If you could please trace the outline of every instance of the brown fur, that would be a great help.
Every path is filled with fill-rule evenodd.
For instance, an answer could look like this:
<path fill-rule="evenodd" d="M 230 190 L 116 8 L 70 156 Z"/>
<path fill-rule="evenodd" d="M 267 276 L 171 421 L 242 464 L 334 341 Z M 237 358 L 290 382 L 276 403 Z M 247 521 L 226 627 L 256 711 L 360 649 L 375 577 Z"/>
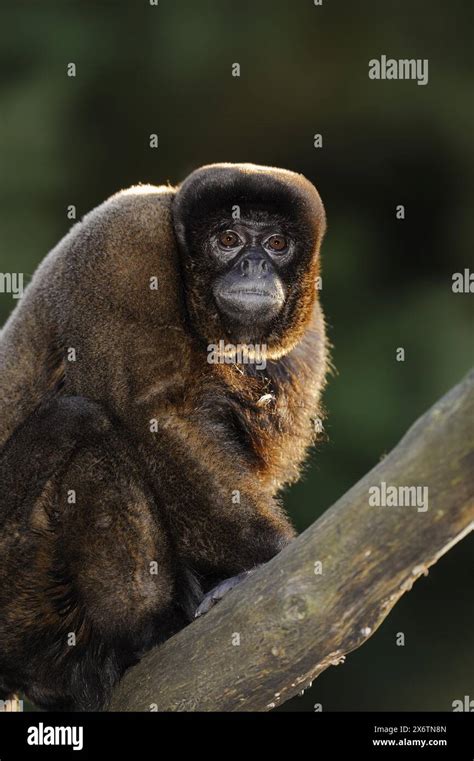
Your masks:
<path fill-rule="evenodd" d="M 0 651 L 0 693 L 20 688 L 44 706 L 91 708 L 102 705 L 118 675 L 145 649 L 185 624 L 203 593 L 219 580 L 269 560 L 294 535 L 276 497 L 282 486 L 295 480 L 314 436 L 313 417 L 321 415 L 320 399 L 327 368 L 324 322 L 313 281 L 319 271 L 319 248 L 325 227 L 323 206 L 313 186 L 301 176 L 282 170 L 244 165 L 215 165 L 198 170 L 180 188 L 140 186 L 118 193 L 80 221 L 41 264 L 21 302 L 0 335 L 1 490 L 0 519 Z M 208 300 L 208 273 L 202 261 L 193 263 L 189 231 L 199 234 L 206 217 L 226 208 L 231 198 L 244 205 L 256 197 L 264 208 L 277 207 L 301 242 L 301 255 L 288 276 L 286 308 L 264 337 L 271 357 L 264 372 L 247 365 L 207 363 L 207 342 L 233 338 Z M 63 638 L 71 630 L 79 644 L 67 649 Z M 159 573 L 150 577 L 150 562 L 157 562 Z M 68 504 L 69 490 L 76 490 L 76 504 Z M 158 279 L 158 291 L 149 288 L 151 277 Z M 71 347 L 77 353 L 75 362 L 67 357 Z"/>

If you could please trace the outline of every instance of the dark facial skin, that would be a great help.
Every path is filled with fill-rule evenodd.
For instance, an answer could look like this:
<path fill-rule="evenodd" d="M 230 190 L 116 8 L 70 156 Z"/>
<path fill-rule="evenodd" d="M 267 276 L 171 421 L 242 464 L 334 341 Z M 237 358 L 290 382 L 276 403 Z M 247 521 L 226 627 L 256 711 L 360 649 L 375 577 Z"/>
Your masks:
<path fill-rule="evenodd" d="M 293 257 L 295 249 L 294 242 L 275 221 L 240 220 L 230 224 L 222 225 L 210 234 L 209 247 L 216 264 L 218 274 L 213 283 L 212 292 L 219 311 L 235 325 L 246 325 L 263 326 L 270 322 L 280 311 L 284 305 L 286 294 L 281 272 Z"/>

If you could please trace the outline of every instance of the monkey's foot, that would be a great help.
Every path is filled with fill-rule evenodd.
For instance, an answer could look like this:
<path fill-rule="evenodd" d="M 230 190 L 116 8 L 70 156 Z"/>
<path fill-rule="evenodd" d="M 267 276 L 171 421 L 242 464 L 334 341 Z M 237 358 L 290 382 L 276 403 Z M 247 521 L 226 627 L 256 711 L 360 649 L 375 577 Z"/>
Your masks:
<path fill-rule="evenodd" d="M 243 572 L 237 575 L 224 580 L 206 594 L 195 612 L 195 618 L 202 616 L 206 613 L 231 590 L 235 588 L 238 584 L 250 575 L 255 569 Z"/>

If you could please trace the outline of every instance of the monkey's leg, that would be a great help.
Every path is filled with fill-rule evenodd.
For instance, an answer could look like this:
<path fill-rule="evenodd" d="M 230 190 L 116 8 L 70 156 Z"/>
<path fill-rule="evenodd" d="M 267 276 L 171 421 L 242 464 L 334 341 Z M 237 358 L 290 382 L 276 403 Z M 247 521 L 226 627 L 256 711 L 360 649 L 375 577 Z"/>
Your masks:
<path fill-rule="evenodd" d="M 44 708 L 92 710 L 102 707 L 123 671 L 153 644 L 171 635 L 189 620 L 189 614 L 174 602 L 186 596 L 179 586 L 187 583 L 174 565 L 168 536 L 151 505 L 152 499 L 129 452 L 126 440 L 97 405 L 77 398 L 63 398 L 36 412 L 13 436 L 0 458 L 1 509 L 0 528 L 0 683 L 6 692 L 20 691 Z"/>

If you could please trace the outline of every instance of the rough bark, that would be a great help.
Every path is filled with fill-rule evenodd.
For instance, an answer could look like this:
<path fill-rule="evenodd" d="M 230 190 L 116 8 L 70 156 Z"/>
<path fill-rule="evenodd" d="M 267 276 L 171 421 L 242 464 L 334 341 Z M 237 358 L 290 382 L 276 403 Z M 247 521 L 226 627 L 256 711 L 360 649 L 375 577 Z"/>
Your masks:
<path fill-rule="evenodd" d="M 375 631 L 399 599 L 428 568 L 474 528 L 474 372 L 464 379 L 415 423 L 391 453 L 335 503 L 333 507 L 280 554 L 234 590 L 208 614 L 145 656 L 141 662 L 127 673 L 114 694 L 111 711 L 266 711 L 296 695 L 330 665 L 340 663 L 346 654 L 362 645 Z M 422 511 L 415 506 L 371 506 L 368 489 L 384 482 L 388 485 L 428 487 L 428 510 Z"/>

